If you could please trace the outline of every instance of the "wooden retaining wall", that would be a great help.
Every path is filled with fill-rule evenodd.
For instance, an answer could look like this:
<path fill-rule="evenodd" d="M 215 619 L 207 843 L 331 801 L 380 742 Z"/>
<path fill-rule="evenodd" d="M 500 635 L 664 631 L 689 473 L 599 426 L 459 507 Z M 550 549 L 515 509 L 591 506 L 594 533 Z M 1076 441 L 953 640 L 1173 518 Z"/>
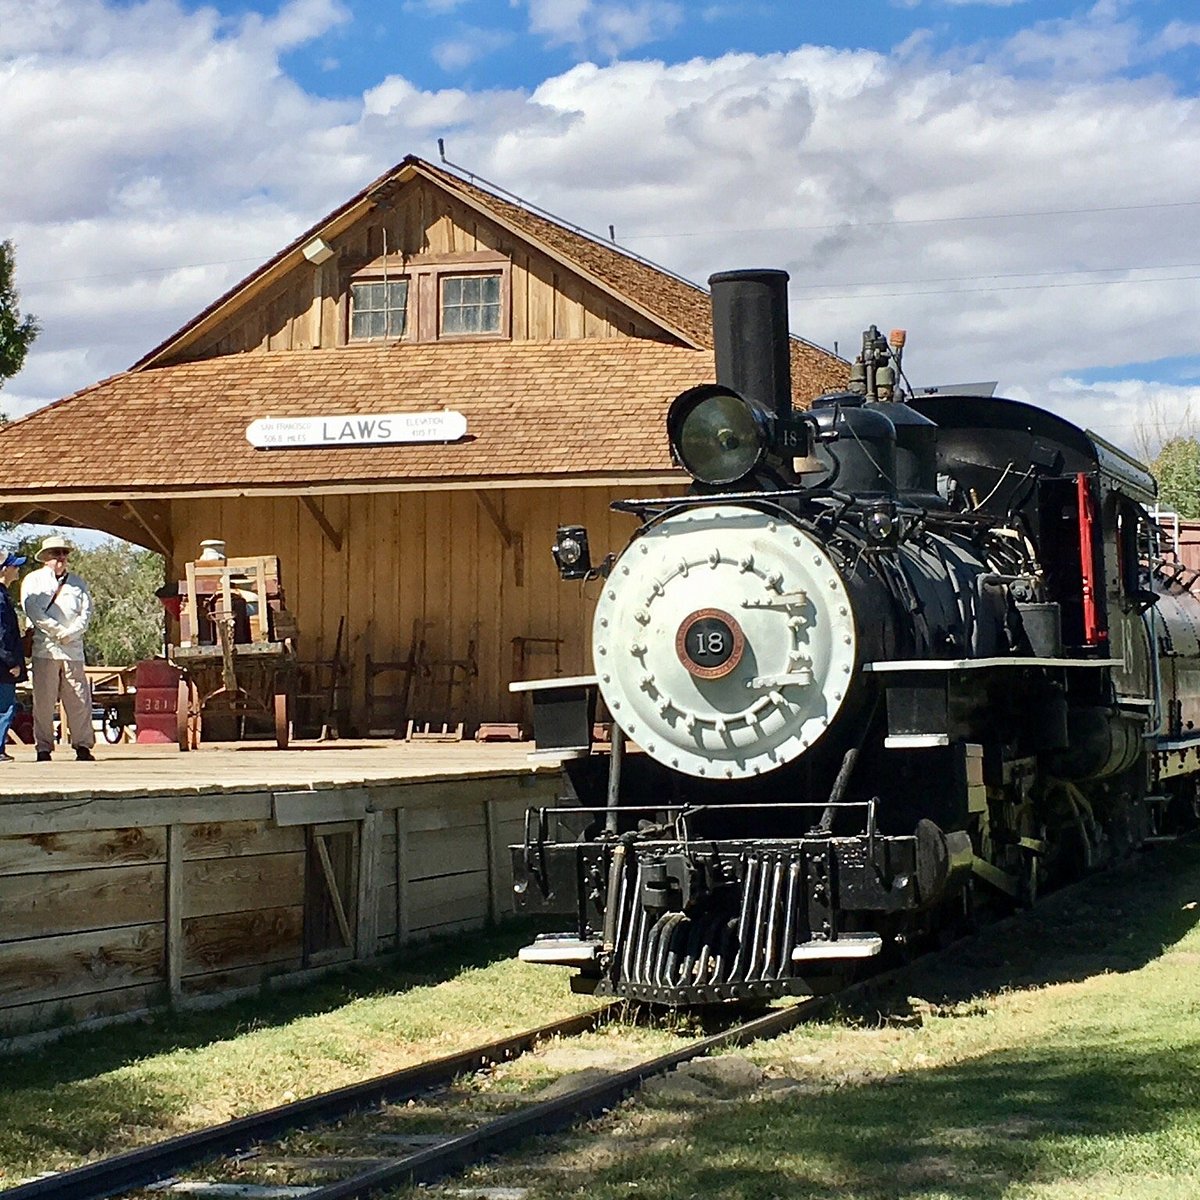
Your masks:
<path fill-rule="evenodd" d="M 527 774 L 288 791 L 17 801 L 0 804 L 0 1038 L 242 989 L 273 977 L 375 956 L 432 935 L 477 928 L 513 910 L 509 845 L 520 840 L 527 806 L 554 802 L 557 776 Z"/>

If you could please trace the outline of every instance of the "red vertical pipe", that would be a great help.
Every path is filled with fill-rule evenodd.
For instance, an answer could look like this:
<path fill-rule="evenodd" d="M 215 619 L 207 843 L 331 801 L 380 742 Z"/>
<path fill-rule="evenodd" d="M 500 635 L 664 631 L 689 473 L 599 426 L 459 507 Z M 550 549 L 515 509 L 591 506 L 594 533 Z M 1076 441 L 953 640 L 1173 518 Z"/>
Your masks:
<path fill-rule="evenodd" d="M 1078 520 L 1080 535 L 1080 557 L 1084 635 L 1084 643 L 1089 646 L 1096 646 L 1107 640 L 1107 630 L 1101 626 L 1097 600 L 1098 593 L 1096 572 L 1095 537 L 1095 514 L 1092 496 L 1087 475 L 1083 473 L 1076 473 Z"/>

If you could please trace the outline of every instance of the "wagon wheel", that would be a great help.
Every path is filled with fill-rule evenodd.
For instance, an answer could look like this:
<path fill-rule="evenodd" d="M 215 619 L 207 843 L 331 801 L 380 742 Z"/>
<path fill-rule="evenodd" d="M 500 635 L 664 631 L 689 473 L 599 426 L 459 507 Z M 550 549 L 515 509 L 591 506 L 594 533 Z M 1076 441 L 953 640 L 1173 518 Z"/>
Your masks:
<path fill-rule="evenodd" d="M 124 737 L 125 725 L 115 704 L 104 707 L 102 722 L 103 734 L 106 741 L 110 744 L 118 744 Z"/>
<path fill-rule="evenodd" d="M 286 690 L 274 692 L 274 711 L 275 733 L 277 748 L 284 749 L 288 747 L 290 735 L 289 694 Z"/>

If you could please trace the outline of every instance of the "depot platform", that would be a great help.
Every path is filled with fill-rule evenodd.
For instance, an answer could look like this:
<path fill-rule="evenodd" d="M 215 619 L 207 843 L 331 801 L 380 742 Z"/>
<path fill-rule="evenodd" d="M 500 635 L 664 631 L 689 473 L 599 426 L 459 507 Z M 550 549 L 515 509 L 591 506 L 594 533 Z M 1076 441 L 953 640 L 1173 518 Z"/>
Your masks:
<path fill-rule="evenodd" d="M 560 788 L 560 764 L 531 756 L 531 743 L 294 742 L 284 751 L 269 743 L 214 744 L 183 754 L 175 746 L 97 745 L 93 763 L 78 763 L 69 748 L 56 750 L 53 761 L 37 764 L 31 747 L 10 748 L 16 760 L 0 766 L 0 1038 L 236 994 L 272 978 L 303 979 L 316 970 L 392 952 L 429 935 L 473 930 L 512 911 L 508 845 L 522 840 L 526 807 L 552 803 Z"/>

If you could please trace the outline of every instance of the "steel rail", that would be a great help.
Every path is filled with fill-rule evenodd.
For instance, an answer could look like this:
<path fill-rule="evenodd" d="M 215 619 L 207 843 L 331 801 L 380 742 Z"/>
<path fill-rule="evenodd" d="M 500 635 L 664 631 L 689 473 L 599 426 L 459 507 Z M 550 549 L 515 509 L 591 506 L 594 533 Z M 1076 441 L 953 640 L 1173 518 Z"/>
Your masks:
<path fill-rule="evenodd" d="M 524 1053 L 536 1044 L 556 1036 L 574 1036 L 600 1026 L 618 1005 L 608 1006 L 414 1066 L 166 1140 L 73 1169 L 36 1179 L 0 1192 L 0 1200 L 99 1200 L 159 1181 L 202 1159 L 237 1152 L 252 1144 L 307 1125 L 332 1120 L 385 1101 L 407 1099 L 447 1083 L 461 1075 Z"/>
<path fill-rule="evenodd" d="M 338 1182 L 318 1187 L 307 1194 L 306 1200 L 359 1200 L 385 1188 L 431 1182 L 505 1150 L 536 1134 L 554 1133 L 615 1106 L 646 1079 L 670 1070 L 683 1063 L 728 1046 L 742 1046 L 758 1039 L 776 1036 L 796 1026 L 826 1016 L 835 1002 L 845 1000 L 846 992 L 806 1001 L 778 1010 L 634 1066 L 604 1079 L 497 1119 L 436 1146 L 424 1149 Z"/>

